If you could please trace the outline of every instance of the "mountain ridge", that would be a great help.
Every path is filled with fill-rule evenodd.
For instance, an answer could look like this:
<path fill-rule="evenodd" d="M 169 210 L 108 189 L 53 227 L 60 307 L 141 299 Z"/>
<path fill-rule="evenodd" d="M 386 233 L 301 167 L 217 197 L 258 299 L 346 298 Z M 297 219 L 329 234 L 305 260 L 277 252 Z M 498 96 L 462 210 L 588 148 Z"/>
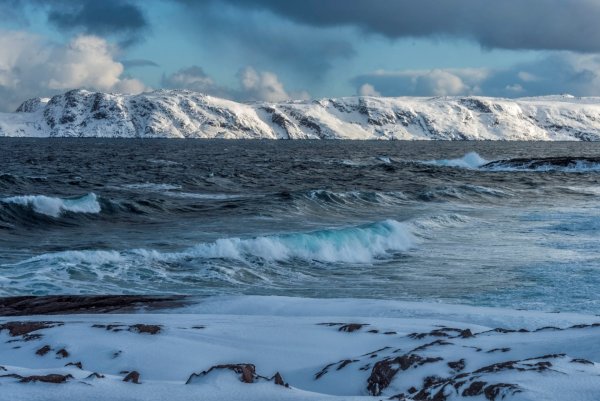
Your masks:
<path fill-rule="evenodd" d="M 0 113 L 0 136 L 45 137 L 189 138 L 268 139 L 383 139 L 428 140 L 600 140 L 600 98 L 577 98 L 567 95 L 512 99 L 473 96 L 416 98 L 412 97 L 389 98 L 360 96 L 301 101 L 240 103 L 186 90 L 160 90 L 134 95 L 113 94 L 76 89 L 48 98 L 35 98 L 27 100 L 13 113 Z"/>

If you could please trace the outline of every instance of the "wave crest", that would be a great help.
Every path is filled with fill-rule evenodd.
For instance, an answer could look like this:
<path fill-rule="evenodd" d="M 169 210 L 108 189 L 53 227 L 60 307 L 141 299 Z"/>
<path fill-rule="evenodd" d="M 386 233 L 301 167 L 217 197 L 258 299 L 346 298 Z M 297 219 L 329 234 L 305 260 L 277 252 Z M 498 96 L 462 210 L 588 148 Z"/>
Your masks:
<path fill-rule="evenodd" d="M 457 167 L 471 169 L 476 169 L 488 163 L 488 161 L 475 152 L 469 152 L 460 158 L 452 159 L 447 159 L 433 160 L 422 162 L 425 164 L 438 166 L 445 167 Z"/>
<path fill-rule="evenodd" d="M 237 238 L 222 238 L 210 243 L 202 243 L 181 252 L 160 252 L 155 250 L 139 249 L 118 252 L 114 251 L 70 251 L 41 255 L 19 263 L 26 264 L 42 261 L 48 264 L 51 260 L 64 264 L 101 265 L 107 263 L 116 263 L 146 267 L 154 262 L 169 263 L 190 260 L 230 259 L 252 264 L 259 262 L 285 262 L 298 260 L 310 263 L 314 262 L 329 263 L 371 263 L 379 259 L 410 249 L 415 243 L 414 238 L 407 225 L 394 220 L 384 221 L 361 226 L 304 233 L 264 236 L 245 239 Z"/>
<path fill-rule="evenodd" d="M 56 218 L 65 212 L 80 213 L 86 213 L 95 214 L 100 213 L 101 207 L 96 195 L 93 192 L 80 197 L 68 198 L 51 197 L 43 195 L 29 195 L 9 197 L 0 199 L 1 203 L 14 204 L 31 208 L 34 212 Z"/>

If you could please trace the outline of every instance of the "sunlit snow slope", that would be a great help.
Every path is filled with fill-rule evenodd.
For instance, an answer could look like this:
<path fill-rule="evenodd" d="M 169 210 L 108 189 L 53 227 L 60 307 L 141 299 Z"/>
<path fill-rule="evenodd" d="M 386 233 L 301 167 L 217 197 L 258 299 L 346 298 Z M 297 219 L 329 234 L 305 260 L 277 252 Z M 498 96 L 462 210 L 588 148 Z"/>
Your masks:
<path fill-rule="evenodd" d="M 567 95 L 547 97 L 512 99 L 473 97 L 398 98 L 356 97 L 275 103 L 239 103 L 188 91 L 163 90 L 135 95 L 123 95 L 74 90 L 48 99 L 31 99 L 22 104 L 15 113 L 0 113 L 0 136 L 65 137 L 142 137 L 191 138 L 340 139 L 400 139 L 413 140 L 430 139 L 453 140 L 600 140 L 600 98 L 575 98 Z"/>

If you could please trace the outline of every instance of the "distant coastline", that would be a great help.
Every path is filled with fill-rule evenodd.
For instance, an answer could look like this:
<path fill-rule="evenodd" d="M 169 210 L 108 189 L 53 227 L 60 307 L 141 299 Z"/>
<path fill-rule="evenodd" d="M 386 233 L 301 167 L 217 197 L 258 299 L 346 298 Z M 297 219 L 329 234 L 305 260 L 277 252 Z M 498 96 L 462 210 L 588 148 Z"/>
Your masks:
<path fill-rule="evenodd" d="M 235 139 L 340 139 L 363 140 L 504 140 L 527 141 L 600 141 L 600 97 L 578 98 L 566 95 L 513 99 L 482 97 L 438 97 L 420 98 L 350 97 L 303 101 L 239 103 L 194 92 L 178 90 L 161 90 L 135 95 L 110 94 L 83 90 L 74 90 L 49 98 L 36 98 L 26 101 L 13 113 L 0 113 L 0 137 L 100 137 L 123 138 L 212 138 Z"/>

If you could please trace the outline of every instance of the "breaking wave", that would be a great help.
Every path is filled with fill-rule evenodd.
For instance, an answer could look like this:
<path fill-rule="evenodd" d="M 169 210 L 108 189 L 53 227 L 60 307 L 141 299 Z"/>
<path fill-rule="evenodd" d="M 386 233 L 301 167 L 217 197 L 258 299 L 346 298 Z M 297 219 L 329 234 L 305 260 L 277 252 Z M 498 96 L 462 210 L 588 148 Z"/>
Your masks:
<path fill-rule="evenodd" d="M 488 161 L 484 159 L 478 154 L 475 152 L 470 152 L 460 158 L 452 159 L 447 159 L 433 160 L 422 162 L 425 164 L 438 166 L 445 167 L 457 167 L 471 169 L 476 169 L 488 163 Z"/>
<path fill-rule="evenodd" d="M 445 167 L 455 167 L 469 169 L 477 169 L 487 171 L 509 172 L 513 171 L 517 172 L 521 171 L 578 173 L 589 172 L 600 172 L 600 157 L 553 157 L 531 158 L 518 158 L 489 161 L 483 158 L 475 152 L 470 152 L 461 158 L 424 161 L 423 164 Z"/>
<path fill-rule="evenodd" d="M 93 192 L 83 196 L 67 198 L 51 197 L 43 195 L 29 195 L 8 197 L 0 199 L 0 202 L 7 204 L 12 204 L 30 208 L 37 213 L 56 218 L 61 216 L 64 212 L 96 214 L 101 212 L 101 207 L 96 195 Z"/>
<path fill-rule="evenodd" d="M 47 262 L 51 261 L 66 262 L 72 264 L 96 264 L 134 262 L 143 265 L 149 262 L 175 262 L 185 260 L 227 259 L 243 261 L 248 263 L 261 262 L 283 262 L 297 260 L 308 262 L 337 263 L 371 263 L 381 258 L 410 249 L 415 242 L 407 225 L 394 220 L 385 221 L 354 227 L 282 235 L 262 236 L 247 239 L 237 238 L 222 238 L 210 243 L 202 243 L 180 252 L 160 252 L 155 250 L 139 249 L 124 251 L 69 251 L 41 255 L 18 263 L 25 264 L 42 261 Z"/>

